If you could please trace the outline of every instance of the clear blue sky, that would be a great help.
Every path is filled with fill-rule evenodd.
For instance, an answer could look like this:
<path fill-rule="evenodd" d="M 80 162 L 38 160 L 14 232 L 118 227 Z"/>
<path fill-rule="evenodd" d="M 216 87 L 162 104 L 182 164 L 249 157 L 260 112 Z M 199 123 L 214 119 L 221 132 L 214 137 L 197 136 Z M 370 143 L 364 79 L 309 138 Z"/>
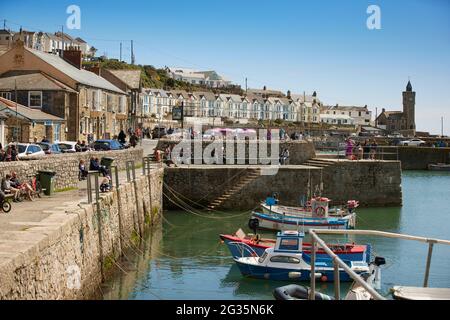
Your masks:
<path fill-rule="evenodd" d="M 324 103 L 336 104 L 368 105 L 371 110 L 384 108 L 392 110 L 402 110 L 402 93 L 409 77 L 417 94 L 416 109 L 417 129 L 440 133 L 440 116 L 444 116 L 445 134 L 450 135 L 450 0 L 408 0 L 298 1 L 238 0 L 104 1 L 0 0 L 0 19 L 7 19 L 7 26 L 17 30 L 20 24 L 27 29 L 55 32 L 67 20 L 66 7 L 73 3 L 81 7 L 81 29 L 69 33 L 83 38 L 110 57 L 119 58 L 119 42 L 106 40 L 135 40 L 136 63 L 158 66 L 174 66 L 216 70 L 242 86 L 247 76 L 249 87 L 266 87 L 299 93 L 316 91 Z M 381 30 L 366 29 L 367 8 L 371 3 L 381 7 Z M 130 61 L 130 45 L 128 41 L 123 44 L 123 59 Z"/>

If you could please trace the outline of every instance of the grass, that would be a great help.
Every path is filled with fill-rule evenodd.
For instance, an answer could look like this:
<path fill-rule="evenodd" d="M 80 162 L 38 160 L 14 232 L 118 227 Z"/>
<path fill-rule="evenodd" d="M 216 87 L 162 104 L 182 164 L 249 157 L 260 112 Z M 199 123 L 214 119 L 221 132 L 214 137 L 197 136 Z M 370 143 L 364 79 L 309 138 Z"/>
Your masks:
<path fill-rule="evenodd" d="M 78 188 L 76 187 L 68 187 L 60 189 L 55 189 L 54 192 L 58 192 L 56 193 L 70 191 L 74 190 L 78 190 Z"/>

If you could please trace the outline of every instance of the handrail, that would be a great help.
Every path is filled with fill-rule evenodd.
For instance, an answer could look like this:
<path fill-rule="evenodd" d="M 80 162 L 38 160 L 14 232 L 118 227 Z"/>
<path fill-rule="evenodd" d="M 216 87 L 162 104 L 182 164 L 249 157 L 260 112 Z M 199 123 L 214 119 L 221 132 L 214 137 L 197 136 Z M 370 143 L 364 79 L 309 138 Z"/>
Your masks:
<path fill-rule="evenodd" d="M 229 242 L 230 245 L 234 245 L 238 247 L 242 247 L 241 253 L 243 258 L 244 256 L 244 250 L 242 249 L 246 249 L 252 256 L 259 257 L 259 256 L 253 248 L 247 244 L 243 242 Z"/>
<path fill-rule="evenodd" d="M 387 232 L 374 230 L 338 230 L 316 229 L 311 229 L 309 232 L 312 238 L 311 269 L 311 274 L 315 273 L 316 242 L 332 259 L 334 264 L 335 272 L 338 276 L 338 266 L 340 266 L 353 280 L 366 289 L 373 298 L 378 300 L 382 300 L 386 299 L 382 296 L 361 277 L 348 267 L 327 245 L 317 234 L 343 234 L 347 235 L 351 234 L 362 235 L 369 235 L 408 240 L 423 242 L 429 244 L 424 281 L 424 287 L 427 287 L 433 246 L 436 243 L 450 245 L 450 241 L 446 240 L 401 234 Z M 315 298 L 315 278 L 311 277 L 310 287 L 311 287 L 309 299 L 314 300 Z M 339 282 L 334 280 L 336 297 L 339 297 Z"/>

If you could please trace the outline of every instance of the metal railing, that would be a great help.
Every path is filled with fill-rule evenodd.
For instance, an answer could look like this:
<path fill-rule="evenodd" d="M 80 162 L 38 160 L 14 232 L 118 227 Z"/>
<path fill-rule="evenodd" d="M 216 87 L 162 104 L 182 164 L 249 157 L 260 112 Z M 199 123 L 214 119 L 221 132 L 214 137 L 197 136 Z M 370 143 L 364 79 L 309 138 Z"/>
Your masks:
<path fill-rule="evenodd" d="M 365 147 L 367 148 L 371 148 L 369 152 L 359 152 L 356 147 L 353 148 L 352 155 L 355 156 L 356 160 L 399 160 L 399 156 L 398 147 L 384 146 L 378 146 L 373 148 L 371 147 Z M 316 152 L 330 152 L 329 154 L 331 158 L 342 159 L 347 159 L 346 151 L 346 147 L 342 146 L 333 146 L 319 145 L 315 145 Z M 364 149 L 364 146 L 361 147 Z"/>
<path fill-rule="evenodd" d="M 312 249 L 311 256 L 311 275 L 315 274 L 316 245 L 320 247 L 332 258 L 334 267 L 334 284 L 335 298 L 336 300 L 340 299 L 340 291 L 339 266 L 357 283 L 366 289 L 373 299 L 380 300 L 386 299 L 381 295 L 360 276 L 348 267 L 327 245 L 317 234 L 321 234 L 362 235 L 378 236 L 380 237 L 401 239 L 428 243 L 428 251 L 426 263 L 423 287 L 427 287 L 428 285 L 429 274 L 434 244 L 439 244 L 450 245 L 450 241 L 446 240 L 407 235 L 373 230 L 339 230 L 311 229 L 309 233 L 312 239 L 311 244 Z M 310 283 L 310 291 L 309 300 L 315 300 L 315 277 L 313 276 Z"/>

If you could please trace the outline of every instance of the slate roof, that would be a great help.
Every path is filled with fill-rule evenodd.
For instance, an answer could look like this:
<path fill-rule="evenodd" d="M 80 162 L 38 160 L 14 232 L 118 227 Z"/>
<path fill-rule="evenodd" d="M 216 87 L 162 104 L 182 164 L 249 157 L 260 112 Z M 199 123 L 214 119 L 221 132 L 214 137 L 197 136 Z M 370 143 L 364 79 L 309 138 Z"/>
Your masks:
<path fill-rule="evenodd" d="M 67 86 L 61 82 L 41 72 L 37 71 L 10 71 L 0 76 L 0 89 L 3 90 L 10 91 L 15 90 L 16 86 L 18 90 L 33 90 L 66 91 L 76 93 L 76 91 Z"/>
<path fill-rule="evenodd" d="M 194 93 L 199 99 L 203 97 L 205 97 L 205 99 L 209 101 L 216 100 L 216 95 L 212 92 L 204 91 L 206 92 L 194 92 Z"/>
<path fill-rule="evenodd" d="M 103 89 L 122 94 L 126 94 L 124 92 L 102 77 L 97 75 L 92 72 L 74 67 L 73 65 L 67 62 L 57 55 L 47 53 L 24 47 L 24 49 L 28 51 L 34 55 L 48 64 L 54 67 L 65 74 L 77 82 L 89 86 Z"/>
<path fill-rule="evenodd" d="M 141 70 L 115 70 L 107 69 L 106 71 L 111 73 L 112 74 L 117 78 L 123 82 L 131 89 L 140 89 Z"/>
<path fill-rule="evenodd" d="M 38 122 L 51 121 L 60 122 L 64 122 L 64 119 L 58 117 L 44 112 L 38 109 L 31 108 L 24 106 L 20 104 L 17 104 L 17 115 L 30 121 Z M 16 103 L 10 100 L 0 97 L 0 113 L 7 116 L 12 117 L 10 116 L 16 117 Z"/>

